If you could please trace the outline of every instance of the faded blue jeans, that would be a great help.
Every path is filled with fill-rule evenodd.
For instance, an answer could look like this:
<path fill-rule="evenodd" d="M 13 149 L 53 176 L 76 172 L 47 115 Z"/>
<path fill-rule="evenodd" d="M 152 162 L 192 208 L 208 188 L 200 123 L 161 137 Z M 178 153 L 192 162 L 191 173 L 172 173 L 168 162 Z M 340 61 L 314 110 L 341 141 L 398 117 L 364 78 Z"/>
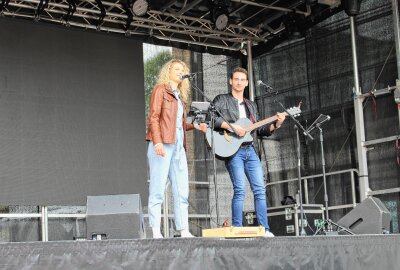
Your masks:
<path fill-rule="evenodd" d="M 178 128 L 176 133 L 177 139 L 176 144 L 164 144 L 165 155 L 164 157 L 156 155 L 152 141 L 149 142 L 147 155 L 148 157 L 150 172 L 149 200 L 148 205 L 149 223 L 151 227 L 160 227 L 161 219 L 161 206 L 164 200 L 164 193 L 168 177 L 170 179 L 174 202 L 174 218 L 176 229 L 179 231 L 185 229 L 189 229 L 188 224 L 188 197 L 189 193 L 188 174 L 187 160 L 185 151 L 183 145 L 183 132 L 182 128 Z"/>
<path fill-rule="evenodd" d="M 259 225 L 264 226 L 267 231 L 269 227 L 267 215 L 267 211 L 266 190 L 264 186 L 264 182 L 262 166 L 253 146 L 246 146 L 244 147 L 240 147 L 236 154 L 225 162 L 225 165 L 230 175 L 233 187 L 234 193 L 232 200 L 232 226 L 243 226 L 242 222 L 243 208 L 246 190 L 246 176 L 249 181 L 251 189 L 254 195 L 254 202 L 257 219 Z"/>

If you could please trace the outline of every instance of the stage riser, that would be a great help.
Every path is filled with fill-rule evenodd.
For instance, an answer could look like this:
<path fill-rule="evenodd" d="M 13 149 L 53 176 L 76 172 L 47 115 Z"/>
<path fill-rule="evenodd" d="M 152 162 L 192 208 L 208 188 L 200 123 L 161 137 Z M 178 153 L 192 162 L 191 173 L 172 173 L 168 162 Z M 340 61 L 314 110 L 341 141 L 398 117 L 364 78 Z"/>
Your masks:
<path fill-rule="evenodd" d="M 334 270 L 347 269 L 357 270 L 366 269 L 397 269 L 400 264 L 400 235 L 361 235 L 355 236 L 276 237 L 235 240 L 195 238 L 193 239 L 168 239 L 154 240 L 150 239 L 93 241 L 80 241 L 20 243 L 0 243 L 0 263 L 1 269 L 30 270 L 55 269 L 81 270 L 124 269 L 230 269 L 330 269 Z"/>

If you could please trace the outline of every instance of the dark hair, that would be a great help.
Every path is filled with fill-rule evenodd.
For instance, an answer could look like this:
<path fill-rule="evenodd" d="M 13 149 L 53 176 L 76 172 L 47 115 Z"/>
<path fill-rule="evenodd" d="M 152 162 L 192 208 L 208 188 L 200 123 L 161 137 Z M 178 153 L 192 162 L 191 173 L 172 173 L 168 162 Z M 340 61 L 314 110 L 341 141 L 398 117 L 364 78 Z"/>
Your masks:
<path fill-rule="evenodd" d="M 232 71 L 230 79 L 231 77 L 231 79 L 233 78 L 233 74 L 237 72 L 240 72 L 245 74 L 248 79 L 248 73 L 246 69 L 239 67 L 236 68 Z"/>

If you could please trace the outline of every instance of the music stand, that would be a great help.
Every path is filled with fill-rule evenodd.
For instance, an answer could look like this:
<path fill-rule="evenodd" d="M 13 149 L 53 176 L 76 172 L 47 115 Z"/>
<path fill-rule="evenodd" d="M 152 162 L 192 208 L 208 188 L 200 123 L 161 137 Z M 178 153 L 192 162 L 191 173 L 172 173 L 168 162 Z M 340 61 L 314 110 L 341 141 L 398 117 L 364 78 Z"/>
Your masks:
<path fill-rule="evenodd" d="M 308 134 L 315 129 L 319 129 L 320 145 L 321 152 L 322 170 L 323 179 L 324 197 L 325 216 L 323 219 L 323 225 L 316 231 L 314 235 L 318 234 L 318 233 L 322 228 L 325 235 L 332 235 L 337 234 L 333 232 L 332 225 L 334 225 L 338 228 L 340 228 L 350 234 L 354 234 L 349 230 L 335 223 L 329 219 L 328 203 L 328 199 L 326 179 L 325 161 L 323 143 L 323 131 L 321 127 L 323 123 L 327 122 L 331 119 L 329 115 L 320 114 L 307 130 Z"/>
<path fill-rule="evenodd" d="M 191 109 L 199 110 L 199 111 L 203 113 L 207 113 L 210 105 L 210 102 L 197 101 L 193 101 L 191 104 Z"/>
<path fill-rule="evenodd" d="M 193 101 L 190 107 L 191 107 L 189 112 L 188 115 L 188 122 L 193 123 L 196 121 L 198 123 L 204 123 L 209 121 L 209 112 L 210 102 L 203 102 Z"/>

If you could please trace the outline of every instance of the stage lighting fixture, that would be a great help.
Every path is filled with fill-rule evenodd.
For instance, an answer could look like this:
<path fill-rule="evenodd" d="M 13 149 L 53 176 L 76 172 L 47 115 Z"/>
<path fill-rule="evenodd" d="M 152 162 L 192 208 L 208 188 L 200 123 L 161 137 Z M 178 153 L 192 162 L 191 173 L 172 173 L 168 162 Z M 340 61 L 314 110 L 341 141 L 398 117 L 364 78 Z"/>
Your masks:
<path fill-rule="evenodd" d="M 47 8 L 49 0 L 40 0 L 40 1 L 35 12 L 35 21 L 39 20 L 40 16 L 44 10 L 45 9 Z"/>
<path fill-rule="evenodd" d="M 124 27 L 125 33 L 126 36 L 130 35 L 130 32 L 128 31 L 133 20 L 133 14 L 131 10 L 132 2 L 131 0 L 126 0 L 121 2 L 125 12 L 127 16 L 126 23 Z"/>
<path fill-rule="evenodd" d="M 11 0 L 2 0 L 2 2 L 0 4 L 0 12 L 3 13 L 3 12 L 7 7 L 10 1 Z"/>
<path fill-rule="evenodd" d="M 65 21 L 67 26 L 69 26 L 69 21 L 73 16 L 76 10 L 76 5 L 75 0 L 67 0 L 68 4 L 68 10 L 67 12 L 63 17 Z"/>
<path fill-rule="evenodd" d="M 215 25 L 216 29 L 220 30 L 224 30 L 228 25 L 229 18 L 227 14 L 223 13 L 223 14 L 218 15 L 215 21 Z"/>
<path fill-rule="evenodd" d="M 216 29 L 221 31 L 225 29 L 228 26 L 229 22 L 229 16 L 228 7 L 230 3 L 230 1 L 222 0 L 211 0 L 210 3 L 210 9 L 212 22 L 213 22 Z"/>
<path fill-rule="evenodd" d="M 141 16 L 145 15 L 148 9 L 148 4 L 147 0 L 136 0 L 133 5 L 132 9 L 133 13 L 137 16 Z"/>
<path fill-rule="evenodd" d="M 360 8 L 362 0 L 345 0 L 341 2 L 344 7 L 344 9 L 347 15 L 350 16 L 355 16 L 359 14 L 360 12 Z"/>
<path fill-rule="evenodd" d="M 100 10 L 100 12 L 96 25 L 96 30 L 99 31 L 101 30 L 101 26 L 103 22 L 106 15 L 106 10 L 104 6 L 101 1 L 102 0 L 95 0 Z"/>
<path fill-rule="evenodd" d="M 298 18 L 293 14 L 288 14 L 287 16 L 283 18 L 283 23 L 285 27 L 288 38 L 293 39 L 298 39 L 304 36 L 304 32 L 301 27 L 301 26 L 298 22 Z"/>

